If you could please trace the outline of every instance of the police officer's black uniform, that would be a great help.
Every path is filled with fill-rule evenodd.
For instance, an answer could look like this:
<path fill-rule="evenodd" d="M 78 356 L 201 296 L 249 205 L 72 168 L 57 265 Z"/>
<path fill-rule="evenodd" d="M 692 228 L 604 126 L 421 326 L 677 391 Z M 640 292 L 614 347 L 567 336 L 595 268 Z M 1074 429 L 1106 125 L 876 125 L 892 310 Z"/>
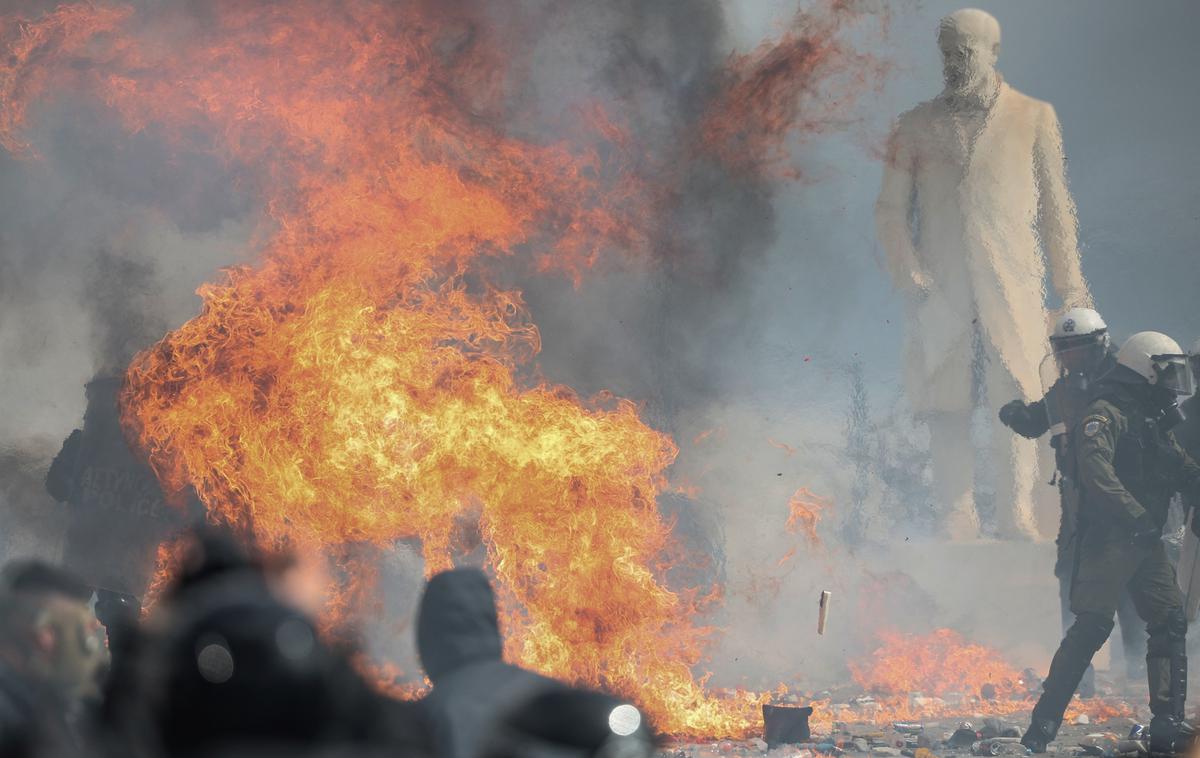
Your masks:
<path fill-rule="evenodd" d="M 1149 633 L 1147 656 L 1152 735 L 1173 741 L 1182 718 L 1186 689 L 1186 620 L 1173 566 L 1169 562 L 1160 536 L 1175 492 L 1200 490 L 1200 466 L 1184 452 L 1168 428 L 1167 401 L 1162 391 L 1123 366 L 1117 366 L 1099 388 L 1076 433 L 1075 470 L 1079 479 L 1081 533 L 1071 600 L 1076 618 L 1055 655 L 1024 744 L 1039 753 L 1053 737 L 1086 668 L 1112 631 L 1114 614 L 1122 592 L 1129 591 Z"/>

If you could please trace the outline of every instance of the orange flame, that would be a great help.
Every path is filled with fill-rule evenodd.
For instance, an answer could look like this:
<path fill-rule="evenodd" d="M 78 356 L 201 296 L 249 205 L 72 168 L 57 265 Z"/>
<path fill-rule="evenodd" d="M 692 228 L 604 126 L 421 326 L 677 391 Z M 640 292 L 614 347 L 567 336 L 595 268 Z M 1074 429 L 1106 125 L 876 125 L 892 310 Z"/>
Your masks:
<path fill-rule="evenodd" d="M 1037 689 L 995 649 L 967 641 L 959 632 L 943 628 L 924 635 L 910 635 L 884 631 L 879 634 L 880 644 L 870 655 L 849 664 L 854 681 L 868 692 L 878 695 L 877 700 L 858 713 L 834 713 L 844 720 L 854 720 L 855 716 L 876 723 L 926 720 L 973 714 L 984 716 L 1005 716 L 1028 713 L 1036 699 Z M 1127 703 L 1094 699 L 1073 701 L 1067 713 L 1068 719 L 1085 713 L 1097 722 L 1134 715 L 1134 709 Z"/>
<path fill-rule="evenodd" d="M 802 487 L 793 494 L 788 503 L 789 514 L 785 527 L 789 533 L 802 533 L 812 545 L 819 546 L 821 542 L 816 529 L 821 517 L 821 513 L 832 505 L 831 500 L 816 495 L 807 488 Z"/>
<path fill-rule="evenodd" d="M 321 553 L 357 578 L 349 546 L 385 549 L 399 539 L 420 538 L 428 571 L 449 567 L 462 544 L 460 520 L 472 514 L 500 591 L 510 656 L 543 673 L 636 696 L 663 730 L 678 735 L 740 735 L 750 729 L 763 696 L 744 693 L 716 697 L 694 673 L 710 631 L 694 624 L 698 594 L 671 591 L 655 568 L 670 546 L 670 532 L 655 504 L 677 450 L 669 438 L 643 424 L 632 402 L 605 397 L 583 401 L 569 390 L 530 378 L 529 360 L 541 346 L 519 293 L 489 285 L 496 261 L 524 254 L 533 267 L 579 277 L 610 249 L 645 251 L 660 192 L 630 168 L 640 159 L 627 130 L 600 109 L 576 115 L 598 149 L 525 140 L 494 126 L 510 72 L 521 69 L 501 40 L 448 4 L 346 0 L 335 13 L 316 0 L 264 4 L 216 0 L 192 17 L 169 4 L 151 14 L 101 2 L 69 5 L 33 20 L 0 16 L 0 144 L 15 153 L 34 153 L 22 134 L 33 105 L 56 89 L 98 98 L 131 131 L 149 131 L 182 151 L 215 154 L 264 207 L 259 267 L 230 269 L 222 281 L 201 287 L 202 313 L 134 360 L 123 396 L 124 419 L 169 490 L 194 489 L 212 517 L 269 547 Z M 732 60 L 728 94 L 708 110 L 697 144 L 726 162 L 757 171 L 785 131 L 781 119 L 799 103 L 786 88 L 832 61 L 833 41 L 815 47 L 790 34 L 783 49 Z M 746 101 L 767 88 L 770 123 L 748 135 L 730 129 L 732 114 L 744 126 Z M 351 585 L 329 601 L 332 616 L 354 612 L 364 589 Z M 797 523 L 815 539 L 815 515 Z"/>
<path fill-rule="evenodd" d="M 943 696 L 950 693 L 978 695 L 985 685 L 991 685 L 997 695 L 1009 695 L 1018 690 L 1021 679 L 1021 673 L 1007 664 L 997 652 L 983 645 L 968 643 L 958 632 L 943 628 L 926 635 L 904 635 L 888 632 L 880 633 L 881 644 L 869 660 L 851 664 L 851 671 L 856 682 L 870 692 L 889 695 L 918 692 L 929 696 Z"/>
<path fill-rule="evenodd" d="M 528 362 L 541 345 L 519 294 L 488 284 L 495 261 L 526 255 L 536 269 L 561 271 L 577 280 L 609 249 L 645 250 L 660 192 L 629 168 L 639 162 L 629 132 L 600 108 L 577 115 L 605 151 L 525 140 L 488 124 L 503 100 L 509 50 L 446 4 L 346 0 L 335 13 L 317 0 L 262 4 L 214 0 L 200 18 L 180 17 L 175 6 L 141 17 L 129 7 L 97 3 L 71 4 L 33 20 L 0 15 L 0 145 L 15 153 L 35 152 L 22 133 L 32 106 L 57 89 L 96 97 L 132 131 L 151 131 L 178 148 L 220 156 L 265 209 L 259 267 L 230 270 L 223 281 L 202 287 L 203 312 L 134 362 L 123 398 L 125 418 L 168 488 L 193 487 L 213 517 L 272 547 L 322 554 L 356 579 L 366 567 L 351 548 L 386 549 L 400 538 L 420 538 L 429 571 L 449 566 L 462 543 L 460 519 L 472 514 L 500 591 L 510 657 L 545 673 L 639 698 L 661 729 L 679 736 L 741 736 L 757 723 L 756 709 L 769 694 L 711 693 L 693 672 L 710 632 L 692 621 L 702 600 L 667 588 L 656 569 L 672 544 L 655 502 L 677 450 L 670 439 L 643 424 L 632 402 L 603 397 L 583 402 L 568 390 L 529 378 Z M 838 61 L 837 22 L 730 60 L 730 78 L 699 126 L 695 147 L 740 170 L 762 171 L 773 161 L 814 73 Z M 924 645 L 965 666 L 964 646 L 990 663 L 986 673 L 961 674 L 901 672 L 885 644 L 878 662 L 855 669 L 866 685 L 886 691 L 969 689 L 983 676 L 999 686 L 1012 673 L 998 658 L 939 631 L 931 641 L 897 641 L 908 664 L 935 665 Z M 791 499 L 788 526 L 817 542 L 816 523 L 827 502 L 802 489 Z M 352 583 L 328 602 L 334 616 L 355 612 L 366 590 Z M 179 557 L 177 547 L 159 551 L 164 570 Z M 385 663 L 377 678 L 395 678 Z"/>

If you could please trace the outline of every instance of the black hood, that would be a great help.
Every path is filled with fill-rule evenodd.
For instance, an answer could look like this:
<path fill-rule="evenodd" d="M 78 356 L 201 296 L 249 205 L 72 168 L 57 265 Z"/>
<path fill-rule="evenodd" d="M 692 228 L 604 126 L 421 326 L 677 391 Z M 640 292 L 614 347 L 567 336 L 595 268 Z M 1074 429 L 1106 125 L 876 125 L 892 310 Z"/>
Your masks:
<path fill-rule="evenodd" d="M 470 663 L 501 659 L 502 646 L 493 592 L 486 576 L 478 569 L 464 568 L 444 572 L 433 577 L 426 587 L 418 610 L 417 627 L 417 646 L 422 665 L 430 680 L 436 684 L 440 678 Z"/>

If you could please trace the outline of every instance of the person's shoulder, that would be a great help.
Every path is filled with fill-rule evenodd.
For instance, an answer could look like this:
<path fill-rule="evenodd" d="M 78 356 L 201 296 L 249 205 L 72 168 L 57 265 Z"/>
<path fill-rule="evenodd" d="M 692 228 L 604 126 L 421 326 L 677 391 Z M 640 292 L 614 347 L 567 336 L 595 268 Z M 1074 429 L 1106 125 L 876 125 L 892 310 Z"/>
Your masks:
<path fill-rule="evenodd" d="M 1097 437 L 1110 428 L 1118 429 L 1124 420 L 1124 413 L 1112 399 L 1104 397 L 1094 398 L 1088 405 L 1080 423 L 1080 429 L 1085 439 Z"/>
<path fill-rule="evenodd" d="M 22 690 L 26 685 L 16 681 L 0 668 L 0 746 L 27 732 L 31 727 L 35 714 L 33 706 Z"/>

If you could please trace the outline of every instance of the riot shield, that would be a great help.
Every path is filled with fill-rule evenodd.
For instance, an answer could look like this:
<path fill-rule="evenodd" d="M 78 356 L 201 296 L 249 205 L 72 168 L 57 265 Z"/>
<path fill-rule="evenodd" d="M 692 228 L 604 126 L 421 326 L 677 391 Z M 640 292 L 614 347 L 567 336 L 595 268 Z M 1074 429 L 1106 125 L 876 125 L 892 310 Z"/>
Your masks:
<path fill-rule="evenodd" d="M 1093 381 L 1087 372 L 1095 366 L 1095 345 L 1086 345 L 1054 351 L 1044 357 L 1039 368 L 1051 434 L 1055 435 L 1069 432 L 1080 422 L 1090 400 Z"/>
<path fill-rule="evenodd" d="M 1066 410 L 1063 406 L 1061 389 L 1065 373 L 1061 368 L 1056 355 L 1052 352 L 1043 358 L 1039 367 L 1043 400 L 1050 434 L 1053 438 L 1068 431 L 1066 421 Z"/>
<path fill-rule="evenodd" d="M 1191 507 L 1188 511 L 1186 527 L 1184 531 L 1178 568 L 1176 574 L 1180 587 L 1185 599 L 1185 610 L 1189 623 L 1195 622 L 1200 608 L 1200 539 L 1196 535 L 1191 527 L 1192 520 L 1196 517 L 1196 509 Z"/>

